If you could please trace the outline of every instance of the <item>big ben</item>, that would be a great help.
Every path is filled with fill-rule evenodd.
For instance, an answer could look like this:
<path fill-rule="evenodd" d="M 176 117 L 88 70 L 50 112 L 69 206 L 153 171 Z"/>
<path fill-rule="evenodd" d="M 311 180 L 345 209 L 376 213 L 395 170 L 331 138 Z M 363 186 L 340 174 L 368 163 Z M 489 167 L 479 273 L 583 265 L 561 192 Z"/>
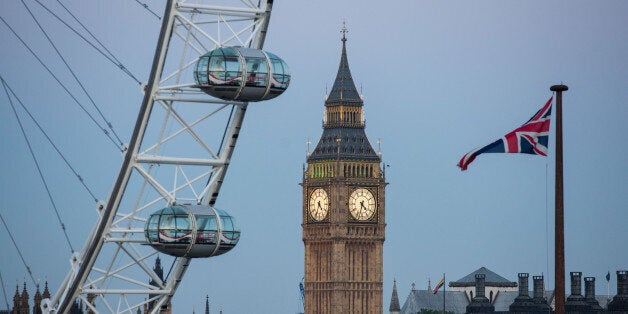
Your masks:
<path fill-rule="evenodd" d="M 385 238 L 385 178 L 381 165 L 381 156 L 374 151 L 366 135 L 363 113 L 363 100 L 356 88 L 348 64 L 346 44 L 346 30 L 343 26 L 342 49 L 340 63 L 333 87 L 325 100 L 325 111 L 322 134 L 314 150 L 307 157 L 307 165 L 303 174 L 302 235 L 305 249 L 304 278 L 305 313 L 382 313 L 383 263 L 383 245 Z"/>

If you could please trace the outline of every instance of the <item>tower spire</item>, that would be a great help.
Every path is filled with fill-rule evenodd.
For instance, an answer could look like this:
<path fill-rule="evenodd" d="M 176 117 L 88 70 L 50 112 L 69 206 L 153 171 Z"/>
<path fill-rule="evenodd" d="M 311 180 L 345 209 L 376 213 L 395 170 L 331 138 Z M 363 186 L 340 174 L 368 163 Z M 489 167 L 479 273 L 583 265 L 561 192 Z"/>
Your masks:
<path fill-rule="evenodd" d="M 396 284 L 396 280 L 395 278 L 393 285 L 393 289 L 389 310 L 390 314 L 395 314 L 399 313 L 401 309 L 400 307 L 397 290 Z"/>
<path fill-rule="evenodd" d="M 347 42 L 346 34 L 348 31 L 346 27 L 346 23 L 343 19 L 343 26 L 341 31 L 342 35 L 342 49 L 341 58 L 336 78 L 329 94 L 325 102 L 326 105 L 351 105 L 362 106 L 363 104 L 362 100 L 358 92 L 352 77 L 348 62 L 346 47 L 346 40 Z"/>
<path fill-rule="evenodd" d="M 339 66 L 336 77 L 330 92 L 325 100 L 325 111 L 323 127 L 324 131 L 319 142 L 312 153 L 307 155 L 308 162 L 316 160 L 340 160 L 381 161 L 381 156 L 375 151 L 366 137 L 363 110 L 363 101 L 357 90 L 350 71 L 347 55 L 346 39 L 347 27 L 343 19 L 342 36 L 342 51 Z M 336 173 L 340 173 L 340 169 L 336 169 Z M 335 141 L 340 138 L 341 143 Z"/>

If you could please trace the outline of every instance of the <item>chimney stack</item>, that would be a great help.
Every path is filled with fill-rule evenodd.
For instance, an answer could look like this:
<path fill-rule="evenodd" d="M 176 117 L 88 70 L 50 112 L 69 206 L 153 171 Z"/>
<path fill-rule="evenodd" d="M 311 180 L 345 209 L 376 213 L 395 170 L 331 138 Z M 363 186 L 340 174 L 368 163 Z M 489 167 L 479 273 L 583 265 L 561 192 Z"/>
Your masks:
<path fill-rule="evenodd" d="M 612 301 L 609 303 L 608 308 L 609 311 L 628 311 L 628 270 L 621 270 L 616 272 L 617 274 L 617 295 L 614 296 Z"/>
<path fill-rule="evenodd" d="M 622 271 L 617 271 L 617 288 L 618 294 L 625 296 L 628 296 L 628 271 L 624 270 Z"/>
<path fill-rule="evenodd" d="M 565 312 L 584 312 L 589 310 L 590 308 L 581 293 L 581 280 L 582 272 L 570 272 L 571 282 L 571 295 L 567 299 L 565 303 Z"/>
<path fill-rule="evenodd" d="M 570 273 L 571 281 L 571 295 L 574 296 L 580 296 L 582 295 L 581 290 L 581 277 L 582 273 L 580 272 L 572 272 Z"/>
<path fill-rule="evenodd" d="M 466 313 L 481 313 L 494 312 L 494 307 L 485 295 L 485 274 L 475 274 L 475 288 L 476 292 L 474 297 L 471 302 L 466 308 Z"/>
<path fill-rule="evenodd" d="M 598 301 L 596 300 L 595 295 L 595 277 L 584 277 L 585 287 L 585 301 L 589 304 L 591 311 L 599 311 L 603 310 Z"/>
<path fill-rule="evenodd" d="M 537 312 L 546 312 L 550 310 L 550 307 L 544 295 L 545 291 L 544 290 L 544 276 L 542 275 L 540 276 L 533 276 L 533 300 Z"/>
<path fill-rule="evenodd" d="M 533 298 L 536 299 L 544 298 L 544 276 L 540 275 L 542 276 L 533 276 Z"/>
<path fill-rule="evenodd" d="M 534 312 L 536 308 L 534 303 L 532 299 L 529 295 L 528 285 L 529 273 L 519 273 L 518 276 L 519 294 L 512 303 L 509 307 L 509 311 L 514 313 L 523 312 Z"/>
<path fill-rule="evenodd" d="M 476 274 L 475 277 L 475 283 L 476 297 L 485 297 L 485 274 Z"/>
<path fill-rule="evenodd" d="M 585 299 L 588 298 L 595 298 L 595 277 L 586 277 L 584 278 L 585 284 Z"/>
<path fill-rule="evenodd" d="M 519 296 L 521 297 L 525 297 L 523 296 L 529 297 L 528 282 L 529 278 L 529 274 L 527 273 L 519 273 L 518 275 L 519 291 Z"/>

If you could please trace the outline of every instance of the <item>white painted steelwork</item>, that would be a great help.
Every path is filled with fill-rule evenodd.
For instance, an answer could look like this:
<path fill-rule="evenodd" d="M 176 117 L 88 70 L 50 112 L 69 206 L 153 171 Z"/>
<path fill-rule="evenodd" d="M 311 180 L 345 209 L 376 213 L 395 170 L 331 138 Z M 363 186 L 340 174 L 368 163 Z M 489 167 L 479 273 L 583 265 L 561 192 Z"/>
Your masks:
<path fill-rule="evenodd" d="M 212 98 L 194 87 L 193 67 L 198 57 L 211 50 L 224 46 L 240 46 L 259 49 L 263 46 L 272 7 L 272 0 L 259 1 L 259 6 L 250 0 L 232 1 L 218 1 L 202 0 L 197 4 L 174 0 L 168 0 L 149 80 L 144 87 L 144 97 L 135 127 L 119 173 L 107 202 L 98 206 L 98 219 L 82 250 L 71 257 L 71 270 L 53 297 L 42 302 L 42 310 L 46 313 L 67 313 L 74 302 L 79 299 L 95 313 L 133 313 L 150 303 L 154 314 L 170 302 L 192 259 L 187 258 L 172 258 L 172 269 L 163 282 L 151 266 L 157 253 L 145 243 L 143 227 L 149 215 L 158 209 L 178 203 L 211 205 L 215 203 L 235 146 L 248 103 L 226 101 Z"/>

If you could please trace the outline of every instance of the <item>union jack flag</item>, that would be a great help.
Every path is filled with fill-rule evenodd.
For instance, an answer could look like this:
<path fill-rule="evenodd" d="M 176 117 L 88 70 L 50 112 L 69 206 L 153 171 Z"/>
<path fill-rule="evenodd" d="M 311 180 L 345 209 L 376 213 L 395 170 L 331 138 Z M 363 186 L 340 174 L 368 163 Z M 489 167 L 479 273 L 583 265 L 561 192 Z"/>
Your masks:
<path fill-rule="evenodd" d="M 510 132 L 503 137 L 488 145 L 471 151 L 463 156 L 460 160 L 458 164 L 462 171 L 466 170 L 469 164 L 479 155 L 483 153 L 516 153 L 535 154 L 543 156 L 547 156 L 548 141 L 550 126 L 551 106 L 553 97 L 550 97 L 546 104 L 528 121 L 518 128 Z"/>

